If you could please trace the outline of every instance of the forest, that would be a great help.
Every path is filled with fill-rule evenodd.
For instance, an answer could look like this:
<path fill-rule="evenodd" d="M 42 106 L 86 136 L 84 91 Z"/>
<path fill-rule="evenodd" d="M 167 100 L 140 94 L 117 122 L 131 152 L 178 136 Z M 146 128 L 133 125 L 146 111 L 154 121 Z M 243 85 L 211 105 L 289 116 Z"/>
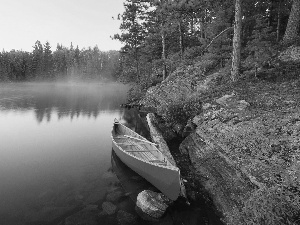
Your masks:
<path fill-rule="evenodd" d="M 0 52 L 0 81 L 36 81 L 47 80 L 47 81 L 62 80 L 115 80 L 119 71 L 119 51 L 110 51 L 106 52 L 100 51 L 98 47 L 84 49 L 74 48 L 71 42 L 70 47 L 65 47 L 58 43 L 56 48 L 53 52 L 48 41 L 44 45 L 39 41 L 35 42 L 32 52 L 28 52 L 19 50 L 12 50 L 8 52 L 4 51 Z"/>
<path fill-rule="evenodd" d="M 260 71 L 265 68 L 275 67 L 278 71 L 284 68 L 276 63 L 274 59 L 278 54 L 280 50 L 288 46 L 299 43 L 300 1 L 284 0 L 221 0 L 157 0 L 153 1 L 137 0 L 126 0 L 124 4 L 125 12 L 119 15 L 117 19 L 121 20 L 120 33 L 112 37 L 124 43 L 120 52 L 121 70 L 120 79 L 126 81 L 135 81 L 140 84 L 137 88 L 136 94 L 145 92 L 149 87 L 160 82 L 177 69 L 201 64 L 208 71 L 212 69 L 216 70 L 224 68 L 228 70 L 232 81 L 236 80 L 243 71 L 251 70 Z"/>

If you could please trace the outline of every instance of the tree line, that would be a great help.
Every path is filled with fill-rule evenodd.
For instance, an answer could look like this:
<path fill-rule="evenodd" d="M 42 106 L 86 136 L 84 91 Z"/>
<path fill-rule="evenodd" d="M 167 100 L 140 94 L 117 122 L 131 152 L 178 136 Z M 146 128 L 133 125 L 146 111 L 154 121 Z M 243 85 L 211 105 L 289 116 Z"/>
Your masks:
<path fill-rule="evenodd" d="M 39 80 L 43 80 L 86 79 L 108 80 L 115 79 L 118 75 L 120 67 L 119 56 L 119 51 L 110 51 L 106 52 L 100 51 L 98 47 L 82 49 L 76 48 L 71 43 L 70 47 L 65 47 L 58 43 L 56 48 L 53 52 L 48 41 L 43 45 L 40 41 L 36 41 L 34 46 L 32 52 L 28 52 L 19 50 L 12 50 L 8 52 L 4 51 L 0 52 L 0 81 L 16 81 Z"/>
<path fill-rule="evenodd" d="M 182 0 L 126 0 L 124 4 L 125 12 L 117 16 L 121 22 L 120 33 L 113 36 L 124 44 L 121 50 L 121 77 L 126 80 L 133 80 L 141 83 L 147 80 L 151 82 L 157 78 L 163 80 L 178 67 L 192 65 L 198 62 L 215 61 L 215 68 L 231 67 L 231 80 L 237 80 L 241 70 L 266 66 L 282 46 L 297 44 L 299 40 L 300 0 Z"/>

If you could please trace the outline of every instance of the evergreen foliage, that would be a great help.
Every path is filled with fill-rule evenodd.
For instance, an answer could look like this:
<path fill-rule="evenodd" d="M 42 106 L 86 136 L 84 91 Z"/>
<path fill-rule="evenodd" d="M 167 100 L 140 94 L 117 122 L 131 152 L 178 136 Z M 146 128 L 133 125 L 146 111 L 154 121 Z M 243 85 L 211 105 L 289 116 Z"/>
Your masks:
<path fill-rule="evenodd" d="M 143 80 L 152 80 L 152 76 L 163 80 L 177 68 L 186 65 L 191 65 L 202 59 L 203 54 L 209 53 L 212 59 L 218 61 L 216 69 L 224 67 L 231 63 L 232 55 L 232 49 L 233 27 L 235 20 L 235 2 L 230 0 L 221 1 L 193 0 L 157 0 L 153 1 L 125 0 L 125 12 L 118 17 L 121 21 L 120 33 L 113 37 L 124 43 L 122 61 L 121 78 L 125 81 L 139 82 Z M 241 33 L 242 61 L 243 69 L 253 69 L 264 66 L 271 61 L 280 46 L 289 18 L 290 11 L 293 1 L 273 0 L 256 1 L 252 0 L 242 0 L 242 29 Z"/>
<path fill-rule="evenodd" d="M 249 40 L 245 49 L 244 48 L 246 58 L 245 60 L 245 64 L 248 68 L 261 67 L 270 66 L 272 60 L 277 53 L 278 45 L 276 42 L 276 32 L 273 31 L 273 27 L 268 25 L 268 19 L 263 15 L 255 15 L 255 25 L 253 29 L 252 34 Z"/>
<path fill-rule="evenodd" d="M 42 45 L 40 41 L 36 41 L 32 52 L 19 51 L 13 50 L 9 52 L 2 51 L 0 54 L 0 81 L 14 81 L 37 80 L 52 80 L 61 79 L 59 80 L 71 79 L 75 80 L 80 79 L 84 79 L 113 80 L 117 79 L 120 73 L 120 56 L 118 51 L 113 51 L 103 52 L 99 50 L 97 46 L 92 49 L 91 48 L 79 50 L 78 46 L 74 49 L 73 44 L 68 48 L 58 44 L 56 50 L 52 51 L 49 41 Z"/>

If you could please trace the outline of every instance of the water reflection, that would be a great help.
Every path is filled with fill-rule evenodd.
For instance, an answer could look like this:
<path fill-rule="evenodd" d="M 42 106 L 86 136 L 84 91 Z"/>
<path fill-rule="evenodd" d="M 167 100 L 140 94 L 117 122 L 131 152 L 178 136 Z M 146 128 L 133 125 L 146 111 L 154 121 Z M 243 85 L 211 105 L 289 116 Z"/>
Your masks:
<path fill-rule="evenodd" d="M 0 225 L 49 224 L 54 224 L 71 213 L 89 204 L 93 204 L 103 198 L 107 188 L 116 178 L 107 176 L 107 171 L 111 166 L 111 142 L 110 133 L 114 118 L 118 118 L 123 121 L 127 120 L 134 122 L 135 111 L 119 109 L 119 105 L 126 101 L 126 94 L 128 87 L 118 84 L 29 84 L 0 84 L 0 91 L 0 221 Z"/>
<path fill-rule="evenodd" d="M 0 87 L 0 109 L 3 111 L 23 111 L 34 110 L 35 115 L 37 122 L 41 123 L 43 120 L 50 122 L 54 114 L 57 114 L 57 119 L 68 117 L 72 119 L 77 118 L 81 116 L 97 118 L 101 112 L 114 110 L 119 108 L 119 105 L 125 101 L 126 97 L 124 93 L 127 87 L 123 85 L 113 84 L 49 84 L 34 84 L 29 83 L 25 84 L 9 84 L 4 86 L 3 83 Z"/>

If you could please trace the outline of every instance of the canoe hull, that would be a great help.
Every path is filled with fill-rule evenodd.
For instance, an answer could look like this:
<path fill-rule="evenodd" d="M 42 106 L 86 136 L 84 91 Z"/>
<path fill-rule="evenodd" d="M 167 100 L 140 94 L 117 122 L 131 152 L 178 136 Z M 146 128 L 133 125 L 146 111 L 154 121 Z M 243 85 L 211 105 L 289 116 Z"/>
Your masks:
<path fill-rule="evenodd" d="M 180 176 L 180 170 L 176 167 L 170 167 L 160 166 L 153 163 L 142 160 L 126 152 L 113 140 L 112 145 L 114 151 L 119 158 L 123 162 L 134 171 L 147 180 L 153 185 L 157 188 L 165 195 L 172 200 L 176 200 L 180 193 L 181 189 Z"/>

